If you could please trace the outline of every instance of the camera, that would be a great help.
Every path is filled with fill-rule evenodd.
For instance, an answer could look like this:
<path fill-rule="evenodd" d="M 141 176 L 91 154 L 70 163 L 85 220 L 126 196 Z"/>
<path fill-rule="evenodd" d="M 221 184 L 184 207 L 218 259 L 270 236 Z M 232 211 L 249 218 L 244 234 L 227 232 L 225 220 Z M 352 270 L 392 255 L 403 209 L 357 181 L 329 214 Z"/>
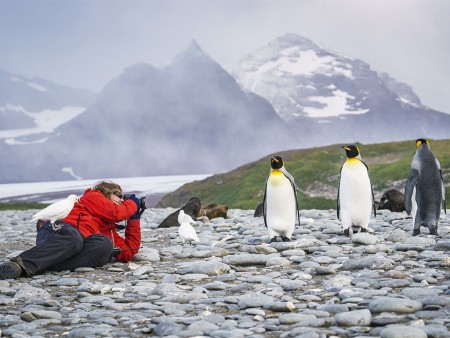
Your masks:
<path fill-rule="evenodd" d="M 146 207 L 145 200 L 146 196 L 144 196 L 139 198 L 139 209 L 145 209 Z M 124 194 L 124 198 L 125 200 L 129 199 L 129 197 L 133 194 Z"/>

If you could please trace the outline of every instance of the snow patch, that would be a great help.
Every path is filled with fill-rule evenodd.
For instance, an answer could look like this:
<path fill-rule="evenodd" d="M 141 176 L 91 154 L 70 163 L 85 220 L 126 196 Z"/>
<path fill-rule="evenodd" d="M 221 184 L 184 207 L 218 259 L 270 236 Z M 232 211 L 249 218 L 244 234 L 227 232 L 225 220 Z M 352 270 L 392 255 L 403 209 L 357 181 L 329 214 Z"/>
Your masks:
<path fill-rule="evenodd" d="M 43 138 L 31 141 L 20 141 L 13 138 L 5 139 L 5 143 L 9 145 L 20 145 L 35 144 L 42 143 L 46 142 L 49 138 L 50 137 L 45 137 Z"/>
<path fill-rule="evenodd" d="M 324 108 L 308 107 L 303 108 L 304 112 L 308 114 L 308 117 L 316 118 L 320 118 L 336 116 L 347 114 L 355 115 L 367 113 L 370 109 L 353 110 L 352 107 L 347 104 L 347 99 L 354 99 L 354 97 L 345 92 L 338 90 L 333 91 L 334 96 L 326 96 L 328 97 L 318 96 L 310 97 L 309 100 L 311 101 L 318 102 L 324 105 Z"/>
<path fill-rule="evenodd" d="M 18 82 L 22 82 L 34 89 L 38 91 L 45 92 L 49 91 L 48 89 L 41 85 L 35 82 L 30 82 L 18 77 L 11 77 L 10 79 L 13 81 Z"/>
<path fill-rule="evenodd" d="M 0 131 L 0 139 L 11 139 L 13 140 L 7 140 L 11 143 L 17 142 L 12 138 L 41 133 L 49 133 L 54 131 L 59 126 L 67 122 L 83 112 L 86 108 L 84 107 L 66 106 L 58 110 L 54 110 L 46 109 L 39 112 L 29 112 L 21 106 L 8 104 L 0 108 L 0 111 L 3 112 L 7 111 L 20 112 L 34 119 L 36 127 L 23 129 L 12 129 Z"/>
<path fill-rule="evenodd" d="M 81 180 L 83 178 L 79 176 L 78 176 L 74 173 L 73 168 L 69 167 L 63 167 L 61 170 L 62 172 L 67 173 L 77 180 Z"/>
<path fill-rule="evenodd" d="M 397 101 L 398 101 L 404 104 L 410 105 L 414 107 L 421 107 L 421 105 L 415 103 L 410 101 L 403 97 L 399 97 L 401 96 L 397 97 Z"/>

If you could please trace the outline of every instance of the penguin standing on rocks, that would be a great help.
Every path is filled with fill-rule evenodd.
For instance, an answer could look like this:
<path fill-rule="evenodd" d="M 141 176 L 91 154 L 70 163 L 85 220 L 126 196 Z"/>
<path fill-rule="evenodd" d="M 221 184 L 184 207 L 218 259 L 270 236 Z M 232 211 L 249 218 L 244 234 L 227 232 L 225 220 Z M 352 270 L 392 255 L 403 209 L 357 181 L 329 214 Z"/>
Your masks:
<path fill-rule="evenodd" d="M 343 229 L 345 235 L 351 237 L 353 233 L 353 226 L 360 227 L 362 231 L 373 232 L 373 229 L 369 228 L 369 223 L 372 211 L 376 217 L 376 210 L 373 191 L 368 173 L 368 168 L 361 158 L 359 149 L 356 145 L 341 146 L 346 151 L 347 159 L 343 165 L 340 172 L 340 181 L 337 199 L 337 217 L 341 220 Z"/>
<path fill-rule="evenodd" d="M 445 198 L 445 187 L 440 164 L 431 151 L 429 146 L 429 142 L 425 139 L 416 139 L 416 152 L 412 161 L 410 173 L 406 183 L 404 196 L 405 210 L 408 215 L 413 214 L 413 236 L 420 234 L 420 226 L 427 226 L 431 235 L 437 235 L 438 224 L 440 216 L 441 204 L 446 213 Z"/>
<path fill-rule="evenodd" d="M 269 175 L 267 179 L 264 198 L 264 209 L 263 214 L 264 218 L 264 222 L 269 232 L 270 242 L 275 242 L 279 235 L 283 241 L 290 241 L 293 233 L 296 221 L 300 224 L 300 218 L 297 197 L 298 186 L 295 183 L 294 179 L 290 173 L 285 169 L 283 159 L 279 156 L 273 156 L 271 159 L 271 167 Z"/>

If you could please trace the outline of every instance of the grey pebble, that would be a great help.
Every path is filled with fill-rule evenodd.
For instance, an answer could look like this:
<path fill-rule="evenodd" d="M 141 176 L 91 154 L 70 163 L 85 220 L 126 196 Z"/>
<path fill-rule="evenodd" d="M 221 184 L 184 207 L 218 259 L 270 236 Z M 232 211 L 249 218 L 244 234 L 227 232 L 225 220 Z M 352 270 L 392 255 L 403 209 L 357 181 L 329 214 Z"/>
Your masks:
<path fill-rule="evenodd" d="M 423 305 L 421 302 L 414 300 L 406 298 L 381 297 L 380 297 L 370 302 L 368 307 L 371 312 L 378 313 L 385 312 L 402 313 L 400 314 L 409 313 L 413 313 L 423 309 Z"/>
<path fill-rule="evenodd" d="M 427 338 L 427 333 L 423 330 L 422 329 L 409 326 L 392 326 L 382 330 L 380 333 L 380 337 L 383 338 Z"/>

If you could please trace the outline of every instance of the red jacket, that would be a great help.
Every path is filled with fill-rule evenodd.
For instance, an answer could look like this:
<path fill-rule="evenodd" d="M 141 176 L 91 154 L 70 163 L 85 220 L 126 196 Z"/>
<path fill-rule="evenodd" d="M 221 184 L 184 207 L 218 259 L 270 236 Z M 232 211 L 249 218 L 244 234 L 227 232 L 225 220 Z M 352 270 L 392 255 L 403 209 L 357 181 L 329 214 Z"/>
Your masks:
<path fill-rule="evenodd" d="M 61 220 L 77 228 L 84 237 L 94 234 L 102 234 L 110 238 L 114 246 L 123 250 L 115 257 L 121 261 L 127 261 L 131 260 L 134 254 L 138 252 L 141 242 L 140 219 L 129 219 L 133 215 L 137 212 L 137 208 L 136 203 L 131 200 L 126 200 L 120 205 L 113 202 L 107 198 L 98 190 L 87 189 L 82 197 L 81 196 L 67 217 Z M 128 219 L 125 232 L 125 238 L 122 238 L 117 232 L 115 228 L 115 223 Z"/>

